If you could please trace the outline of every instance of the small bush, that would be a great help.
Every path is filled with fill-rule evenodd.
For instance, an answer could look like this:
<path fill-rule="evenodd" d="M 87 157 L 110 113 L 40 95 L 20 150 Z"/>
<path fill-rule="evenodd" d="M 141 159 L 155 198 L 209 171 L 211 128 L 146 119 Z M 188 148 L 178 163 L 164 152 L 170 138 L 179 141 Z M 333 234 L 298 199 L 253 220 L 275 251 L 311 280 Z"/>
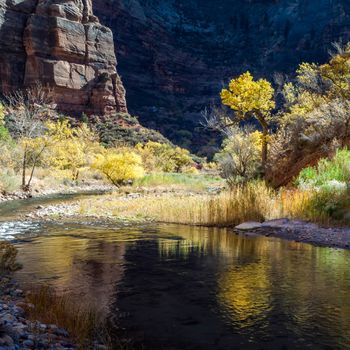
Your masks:
<path fill-rule="evenodd" d="M 301 187 L 333 187 L 329 185 L 333 184 L 332 183 L 336 184 L 336 182 L 341 183 L 346 183 L 350 182 L 350 151 L 347 149 L 337 151 L 333 159 L 321 159 L 316 167 L 309 167 L 302 170 L 297 180 L 297 184 Z"/>
<path fill-rule="evenodd" d="M 107 150 L 102 154 L 98 155 L 92 165 L 93 169 L 97 170 L 106 177 L 109 182 L 118 187 L 127 181 L 136 179 L 144 177 L 144 170 L 142 166 L 142 161 L 141 157 L 137 154 L 131 151 L 121 151 L 110 149 L 107 152 Z"/>
<path fill-rule="evenodd" d="M 15 271 L 21 268 L 21 265 L 16 262 L 16 260 L 18 252 L 17 248 L 12 244 L 8 242 L 0 242 L 0 270 L 2 273 L 11 272 Z"/>
<path fill-rule="evenodd" d="M 350 190 L 336 190 L 327 188 L 323 188 L 323 189 L 314 193 L 311 197 L 309 203 L 308 209 L 306 212 L 311 214 L 310 220 L 311 219 L 316 216 L 320 222 L 329 223 L 335 223 L 348 224 L 350 221 Z"/>
<path fill-rule="evenodd" d="M 20 187 L 21 182 L 20 177 L 14 174 L 10 171 L 6 171 L 0 174 L 0 191 L 4 193 L 9 193 L 17 191 Z"/>

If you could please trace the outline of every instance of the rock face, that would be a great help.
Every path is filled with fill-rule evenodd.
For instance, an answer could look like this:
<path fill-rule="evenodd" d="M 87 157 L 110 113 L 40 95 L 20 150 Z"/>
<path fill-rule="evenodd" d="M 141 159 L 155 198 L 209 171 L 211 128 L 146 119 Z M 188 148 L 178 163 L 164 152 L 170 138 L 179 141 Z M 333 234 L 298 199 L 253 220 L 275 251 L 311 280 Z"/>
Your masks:
<path fill-rule="evenodd" d="M 343 0 L 194 0 L 94 0 L 94 9 L 101 21 L 112 29 L 118 42 L 119 69 L 128 94 L 128 106 L 132 114 L 138 115 L 145 126 L 155 127 L 173 140 L 186 145 L 187 141 L 195 150 L 208 140 L 203 139 L 203 131 L 198 124 L 198 120 L 204 107 L 218 101 L 218 95 L 223 83 L 227 83 L 228 79 L 247 70 L 260 77 L 272 78 L 274 72 L 287 73 L 294 72 L 298 64 L 303 61 L 325 62 L 329 57 L 328 52 L 332 47 L 331 43 L 342 39 L 344 43 L 350 39 L 350 1 Z"/>
<path fill-rule="evenodd" d="M 112 114 L 116 112 L 127 112 L 124 87 L 116 70 L 116 57 L 114 49 L 113 35 L 110 29 L 99 23 L 98 19 L 93 13 L 92 0 L 0 0 L 0 88 L 3 93 L 39 82 L 44 86 L 48 86 L 52 89 L 54 100 L 60 111 L 76 115 L 84 113 L 91 114 Z"/>

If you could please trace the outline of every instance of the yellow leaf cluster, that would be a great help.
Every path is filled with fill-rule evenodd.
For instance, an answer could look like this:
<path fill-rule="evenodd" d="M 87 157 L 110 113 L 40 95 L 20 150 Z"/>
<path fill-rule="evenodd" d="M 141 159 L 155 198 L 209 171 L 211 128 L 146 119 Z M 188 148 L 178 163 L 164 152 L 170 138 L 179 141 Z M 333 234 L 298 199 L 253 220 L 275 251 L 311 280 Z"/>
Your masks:
<path fill-rule="evenodd" d="M 339 96 L 345 98 L 350 98 L 350 55 L 345 53 L 337 55 L 327 64 L 320 66 L 321 75 L 327 80 L 331 82 L 332 86 L 331 92 L 331 96 L 335 97 Z"/>
<path fill-rule="evenodd" d="M 74 128 L 70 126 L 69 121 L 65 120 L 64 121 L 52 122 L 48 122 L 46 125 L 47 130 L 46 137 L 49 138 L 54 145 L 48 153 L 45 159 L 46 165 L 47 165 L 58 170 L 71 170 L 73 179 L 77 178 L 80 168 L 89 164 L 96 153 L 101 151 L 101 147 L 95 134 L 90 130 L 86 124 Z"/>
<path fill-rule="evenodd" d="M 161 143 L 150 141 L 145 144 L 137 144 L 136 149 L 137 153 L 141 155 L 143 162 L 145 167 L 148 172 L 156 171 L 173 172 L 177 172 L 181 171 L 184 167 L 188 166 L 193 163 L 192 158 L 188 150 L 179 147 L 175 147 L 169 144 Z"/>
<path fill-rule="evenodd" d="M 236 78 L 231 80 L 228 89 L 223 89 L 221 92 L 222 103 L 228 106 L 237 112 L 239 116 L 243 119 L 249 114 L 258 113 L 264 115 L 268 114 L 271 110 L 275 108 L 275 103 L 273 99 L 274 95 L 274 90 L 271 84 L 266 79 L 262 79 L 255 81 L 249 71 Z"/>
<path fill-rule="evenodd" d="M 109 181 L 116 186 L 120 186 L 124 181 L 133 180 L 140 178 L 144 176 L 144 170 L 142 166 L 142 158 L 137 154 L 133 152 L 129 151 L 123 151 L 117 154 L 118 150 L 110 149 L 105 151 L 103 154 L 97 155 L 92 167 L 97 170 L 104 174 Z"/>

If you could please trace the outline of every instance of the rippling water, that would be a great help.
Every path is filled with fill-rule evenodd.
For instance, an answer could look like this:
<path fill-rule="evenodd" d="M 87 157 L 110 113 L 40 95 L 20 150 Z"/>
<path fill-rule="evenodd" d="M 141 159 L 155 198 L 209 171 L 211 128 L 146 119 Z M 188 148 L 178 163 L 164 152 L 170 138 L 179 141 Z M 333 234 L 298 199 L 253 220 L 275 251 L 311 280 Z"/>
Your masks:
<path fill-rule="evenodd" d="M 89 300 L 109 311 L 109 317 L 119 324 L 134 336 L 144 341 L 148 349 L 341 349 L 350 348 L 350 251 L 330 249 L 262 237 L 250 238 L 235 235 L 228 231 L 171 226 L 128 228 L 98 227 L 79 225 L 43 225 L 42 234 L 19 246 L 20 250 L 19 257 L 25 268 L 17 274 L 22 283 L 48 282 L 58 290 L 73 292 L 79 300 Z"/>
<path fill-rule="evenodd" d="M 271 238 L 238 236 L 227 230 L 206 229 L 175 226 L 114 227 L 110 225 L 58 224 L 38 224 L 35 235 L 19 243 L 19 258 L 25 267 L 16 276 L 24 283 L 49 283 L 59 291 L 73 293 L 78 300 L 92 302 L 105 310 L 107 317 L 120 325 L 127 333 L 144 342 L 146 349 L 156 350 L 161 349 L 219 349 L 350 349 L 350 251 L 323 248 Z M 17 236 L 18 227 L 13 230 L 9 225 L 8 236 Z M 27 235 L 21 231 L 20 236 Z"/>

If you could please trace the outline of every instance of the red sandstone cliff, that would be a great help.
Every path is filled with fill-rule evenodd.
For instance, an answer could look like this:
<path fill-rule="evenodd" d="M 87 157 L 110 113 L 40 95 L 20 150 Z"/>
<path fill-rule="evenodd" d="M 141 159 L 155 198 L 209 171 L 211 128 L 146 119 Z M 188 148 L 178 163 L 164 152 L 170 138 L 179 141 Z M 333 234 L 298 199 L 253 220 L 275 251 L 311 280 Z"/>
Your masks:
<path fill-rule="evenodd" d="M 117 64 L 113 39 L 113 35 L 110 29 L 100 24 L 98 19 L 93 13 L 91 0 L 0 0 L 0 92 L 6 93 L 12 90 L 31 85 L 38 81 L 44 86 L 50 86 L 53 91 L 55 103 L 60 111 L 76 115 L 84 112 L 90 114 L 112 114 L 116 112 L 127 112 L 124 87 L 116 70 Z"/>

